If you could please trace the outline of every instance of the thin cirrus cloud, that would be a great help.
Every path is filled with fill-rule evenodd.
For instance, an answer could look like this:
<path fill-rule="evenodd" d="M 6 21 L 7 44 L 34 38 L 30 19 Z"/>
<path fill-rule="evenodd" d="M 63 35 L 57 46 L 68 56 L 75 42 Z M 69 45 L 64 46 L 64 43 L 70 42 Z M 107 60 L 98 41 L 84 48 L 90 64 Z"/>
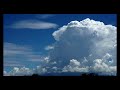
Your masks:
<path fill-rule="evenodd" d="M 56 15 L 50 14 L 39 14 L 41 15 L 37 15 L 36 17 L 42 19 L 47 19 L 52 17 Z"/>
<path fill-rule="evenodd" d="M 22 20 L 24 21 L 20 21 L 13 23 L 14 24 L 10 25 L 10 28 L 19 29 L 38 29 L 36 30 L 41 29 L 54 29 L 58 27 L 58 25 L 54 23 L 41 21 L 37 20 Z"/>
<path fill-rule="evenodd" d="M 25 46 L 17 45 L 13 43 L 5 42 L 4 45 L 4 57 L 13 56 L 20 55 L 24 55 L 31 54 L 32 50 L 33 49 L 27 46 Z"/>
<path fill-rule="evenodd" d="M 43 62 L 40 60 L 43 60 L 43 56 L 39 55 L 41 54 L 36 54 L 35 50 L 34 52 L 33 49 L 31 47 L 22 45 L 18 45 L 14 43 L 10 43 L 6 42 L 4 44 L 4 66 L 8 66 L 8 64 L 14 66 L 18 66 L 18 63 L 14 62 L 20 58 L 22 58 L 23 60 L 26 59 L 24 60 L 28 61 L 37 62 L 35 61 L 39 62 Z M 19 58 L 17 58 L 18 56 Z"/>
<path fill-rule="evenodd" d="M 47 56 L 43 56 L 35 54 L 31 54 L 26 56 L 29 58 L 29 61 L 34 62 L 39 62 L 43 64 L 45 64 L 49 62 L 49 57 Z"/>
<path fill-rule="evenodd" d="M 4 61 L 4 66 L 7 67 L 22 67 L 25 66 L 21 63 L 17 61 L 11 61 L 13 60 L 9 61 Z"/>

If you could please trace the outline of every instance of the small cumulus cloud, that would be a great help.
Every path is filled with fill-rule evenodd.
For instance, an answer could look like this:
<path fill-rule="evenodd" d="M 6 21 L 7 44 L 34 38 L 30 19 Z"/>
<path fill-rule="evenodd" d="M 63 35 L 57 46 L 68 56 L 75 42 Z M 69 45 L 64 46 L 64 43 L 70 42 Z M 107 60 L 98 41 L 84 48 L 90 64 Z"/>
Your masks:
<path fill-rule="evenodd" d="M 7 73 L 9 72 L 3 71 L 3 75 L 6 76 L 11 76 Z"/>
<path fill-rule="evenodd" d="M 54 49 L 54 46 L 49 46 L 51 45 L 47 46 L 46 45 L 45 50 L 49 50 Z"/>
<path fill-rule="evenodd" d="M 24 67 L 21 68 L 15 67 L 14 66 L 13 70 L 9 71 L 11 72 L 5 73 L 4 72 L 5 75 L 3 76 L 26 76 L 24 75 L 28 76 L 33 74 L 33 71 L 28 68 Z"/>
<path fill-rule="evenodd" d="M 88 72 L 88 67 L 81 67 L 80 62 L 74 59 L 70 60 L 70 61 L 69 65 L 65 66 L 62 71 L 63 72 Z"/>
<path fill-rule="evenodd" d="M 93 68 L 92 66 L 93 70 L 92 68 L 93 72 L 101 73 L 99 74 L 103 75 L 105 74 L 110 75 L 116 75 L 117 67 L 115 66 L 110 65 L 104 62 L 103 59 L 97 59 L 93 61 L 94 63 Z"/>
<path fill-rule="evenodd" d="M 35 74 L 39 74 L 40 75 L 47 72 L 47 69 L 46 68 L 41 66 L 37 66 L 37 67 L 34 71 Z"/>
<path fill-rule="evenodd" d="M 30 76 L 34 74 L 36 74 L 40 75 L 47 72 L 47 69 L 41 66 L 38 66 L 34 69 L 27 68 L 25 67 L 20 67 L 22 68 L 15 67 L 9 72 L 4 71 L 4 73 L 3 71 L 4 76 Z"/>

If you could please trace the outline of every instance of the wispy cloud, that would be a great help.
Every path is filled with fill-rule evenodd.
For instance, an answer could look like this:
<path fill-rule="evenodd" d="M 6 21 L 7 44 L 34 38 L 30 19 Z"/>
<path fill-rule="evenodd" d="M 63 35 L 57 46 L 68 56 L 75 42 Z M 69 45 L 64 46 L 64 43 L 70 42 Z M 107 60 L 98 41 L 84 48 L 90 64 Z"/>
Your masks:
<path fill-rule="evenodd" d="M 4 66 L 7 67 L 22 67 L 25 66 L 21 63 L 17 61 L 4 61 Z"/>
<path fill-rule="evenodd" d="M 27 58 L 29 58 L 29 61 L 35 62 L 39 62 L 44 58 L 40 55 L 36 54 L 31 54 L 27 55 Z"/>
<path fill-rule="evenodd" d="M 47 56 L 35 55 L 28 55 L 28 58 L 30 58 L 29 61 L 34 62 L 40 62 L 42 64 L 47 64 L 49 61 L 49 57 Z"/>
<path fill-rule="evenodd" d="M 34 49 L 29 46 L 24 46 L 26 45 L 22 46 L 24 45 L 19 45 L 12 43 L 5 42 L 4 45 L 4 65 L 7 66 L 19 66 L 18 63 L 14 62 L 17 61 L 21 58 L 24 60 L 25 58 L 25 61 L 36 62 L 46 62 L 47 64 L 48 60 L 47 58 L 46 60 L 46 57 L 39 54 L 39 52 L 36 53 L 36 52 L 32 50 Z"/>
<path fill-rule="evenodd" d="M 44 19 L 50 18 L 56 15 L 50 14 L 40 14 L 36 16 L 39 17 L 37 18 Z"/>
<path fill-rule="evenodd" d="M 58 25 L 54 23 L 41 21 L 37 20 L 24 20 L 16 22 L 11 25 L 10 24 L 10 28 L 19 29 L 38 29 L 36 30 L 41 29 L 49 29 L 53 28 L 54 29 L 58 27 Z"/>
<path fill-rule="evenodd" d="M 31 54 L 32 50 L 33 49 L 27 46 L 15 45 L 17 44 L 5 42 L 4 45 L 4 55 L 5 57 L 10 56 L 20 55 L 24 55 Z"/>

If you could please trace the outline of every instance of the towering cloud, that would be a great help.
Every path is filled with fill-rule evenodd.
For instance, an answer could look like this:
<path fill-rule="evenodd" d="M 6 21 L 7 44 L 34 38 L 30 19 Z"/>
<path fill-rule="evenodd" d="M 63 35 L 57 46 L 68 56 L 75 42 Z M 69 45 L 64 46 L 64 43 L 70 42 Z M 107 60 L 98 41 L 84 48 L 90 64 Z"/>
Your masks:
<path fill-rule="evenodd" d="M 72 21 L 66 25 L 60 28 L 52 34 L 54 38 L 56 41 L 53 45 L 51 50 L 51 46 L 46 49 L 49 50 L 49 65 L 48 63 L 45 69 L 45 66 L 42 70 L 40 67 L 37 67 L 37 71 L 46 73 L 46 72 L 50 71 L 48 72 L 85 72 L 90 73 L 92 72 L 97 73 L 103 75 L 116 75 L 117 68 L 116 67 L 116 49 L 117 43 L 116 36 L 117 38 L 116 32 L 117 34 L 117 29 L 115 26 L 109 25 L 105 25 L 103 22 L 92 20 L 88 18 L 87 19 L 80 21 Z M 28 69 L 27 72 L 29 71 Z"/>
<path fill-rule="evenodd" d="M 57 62 L 57 66 L 62 68 L 64 69 L 63 72 L 67 68 L 69 72 L 70 67 L 73 67 L 70 69 L 74 69 L 74 67 L 77 69 L 73 70 L 71 71 L 77 71 L 79 72 L 84 71 L 79 68 L 86 68 L 85 71 L 92 72 L 100 72 L 104 73 L 108 72 L 111 73 L 115 72 L 114 75 L 116 72 L 116 44 L 117 46 L 116 37 L 116 33 L 117 31 L 115 26 L 109 25 L 105 25 L 103 22 L 91 20 L 88 17 L 87 19 L 80 21 L 72 21 L 66 25 L 62 27 L 58 30 L 53 33 L 53 36 L 56 41 L 54 45 L 54 49 L 52 51 L 51 49 L 50 57 L 51 61 L 54 60 Z M 71 66 L 71 63 L 74 61 L 75 63 L 75 60 L 80 63 L 80 64 L 76 66 Z"/>

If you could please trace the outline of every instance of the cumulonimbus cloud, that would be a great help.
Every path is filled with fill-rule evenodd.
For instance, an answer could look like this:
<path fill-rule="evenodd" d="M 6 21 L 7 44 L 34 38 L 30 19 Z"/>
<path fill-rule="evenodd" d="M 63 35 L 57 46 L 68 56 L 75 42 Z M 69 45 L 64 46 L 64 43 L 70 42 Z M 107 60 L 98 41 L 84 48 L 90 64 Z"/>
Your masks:
<path fill-rule="evenodd" d="M 50 28 L 54 29 L 58 27 L 58 25 L 54 23 L 41 21 L 37 20 L 22 20 L 24 21 L 20 21 L 13 23 L 10 27 L 10 28 L 19 29 L 38 29 L 36 30 L 41 29 L 52 29 Z"/>
<path fill-rule="evenodd" d="M 90 20 L 88 17 L 87 19 L 80 21 L 72 21 L 66 25 L 65 25 L 58 30 L 53 33 L 53 36 L 56 41 L 54 45 L 54 49 L 52 50 L 51 51 L 50 55 L 50 59 L 57 62 L 57 66 L 62 68 L 67 71 L 68 68 L 68 71 L 75 71 L 76 70 L 80 72 L 83 71 L 80 69 L 86 68 L 85 71 L 91 72 L 112 74 L 116 74 L 116 47 L 117 43 L 116 39 L 117 35 L 116 36 L 117 30 L 118 29 L 114 26 L 110 25 L 106 25 L 102 22 L 93 20 Z M 74 69 L 74 70 L 70 70 L 72 58 L 73 60 L 74 58 L 77 62 L 81 63 L 80 65 L 76 67 L 76 66 L 72 68 L 71 69 Z M 99 63 L 97 62 L 98 60 L 99 62 Z M 74 68 L 77 68 L 75 69 Z"/>
<path fill-rule="evenodd" d="M 48 72 L 83 72 L 90 73 L 92 72 L 97 73 L 101 75 L 116 75 L 117 71 L 117 61 L 116 57 L 117 55 L 116 51 L 117 43 L 116 37 L 117 39 L 117 29 L 115 26 L 109 25 L 105 25 L 103 22 L 92 20 L 88 18 L 78 22 L 80 21 L 72 21 L 66 25 L 60 28 L 52 34 L 54 38 L 57 41 L 53 44 L 54 46 L 54 48 L 50 49 L 49 58 L 49 64 L 46 65 L 46 67 L 41 67 L 46 69 L 42 70 L 41 70 L 40 66 L 37 70 L 40 68 L 39 74 L 40 72 L 40 71 L 45 73 Z"/>

